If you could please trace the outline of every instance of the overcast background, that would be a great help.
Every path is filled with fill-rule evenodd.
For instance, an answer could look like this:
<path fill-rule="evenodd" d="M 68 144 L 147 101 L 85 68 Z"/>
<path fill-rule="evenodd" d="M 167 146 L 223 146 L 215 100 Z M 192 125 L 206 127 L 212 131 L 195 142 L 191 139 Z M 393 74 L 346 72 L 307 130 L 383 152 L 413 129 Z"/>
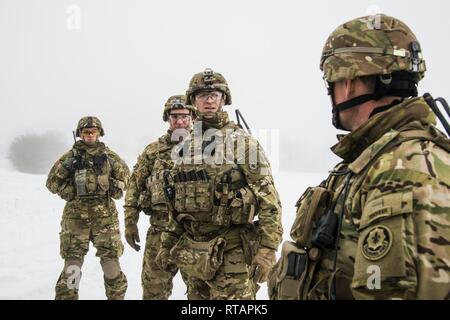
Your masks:
<path fill-rule="evenodd" d="M 79 118 L 85 115 L 97 115 L 103 122 L 106 133 L 104 141 L 133 165 L 137 155 L 150 142 L 162 134 L 166 127 L 161 118 L 162 107 L 168 96 L 185 92 L 191 76 L 208 66 L 222 73 L 229 82 L 234 104 L 228 109 L 233 118 L 235 106 L 241 110 L 252 128 L 275 130 L 279 137 L 279 153 L 270 155 L 271 159 L 277 157 L 282 169 L 309 172 L 324 172 L 337 160 L 328 149 L 334 144 L 336 131 L 331 124 L 330 102 L 325 90 L 318 64 L 323 44 L 335 27 L 350 19 L 379 11 L 398 17 L 411 27 L 421 43 L 428 69 L 425 79 L 420 83 L 420 93 L 430 91 L 434 96 L 448 95 L 450 8 L 449 2 L 436 0 L 420 1 L 393 0 L 379 1 L 350 0 L 330 1 L 238 1 L 174 0 L 156 1 L 80 0 L 76 1 L 54 0 L 0 0 L 0 104 L 1 110 L 0 149 L 4 155 L 12 138 L 25 132 L 41 134 L 50 129 L 70 147 L 72 143 L 72 132 Z M 74 28 L 79 7 L 79 28 Z"/>
<path fill-rule="evenodd" d="M 64 262 L 58 256 L 60 218 L 65 202 L 45 189 L 46 169 L 39 175 L 17 173 L 7 161 L 9 144 L 17 137 L 28 133 L 28 137 L 44 135 L 54 141 L 54 151 L 42 137 L 19 145 L 19 150 L 30 157 L 25 161 L 36 161 L 36 144 L 41 153 L 56 152 L 48 166 L 73 143 L 72 132 L 81 116 L 96 115 L 102 120 L 106 133 L 104 141 L 132 166 L 145 146 L 163 133 L 168 125 L 162 122 L 162 106 L 169 95 L 184 93 L 192 75 L 209 67 L 222 73 L 229 82 L 234 103 L 228 110 L 234 119 L 234 107 L 240 109 L 253 129 L 266 129 L 272 146 L 268 153 L 275 168 L 274 176 L 283 206 L 284 241 L 289 239 L 289 231 L 295 216 L 294 204 L 308 185 L 317 185 L 337 160 L 328 148 L 334 144 L 336 131 L 331 124 L 331 108 L 318 65 L 323 44 L 330 33 L 340 24 L 353 18 L 381 12 L 398 17 L 411 27 L 421 43 L 428 70 L 419 88 L 420 94 L 429 91 L 435 96 L 450 96 L 448 77 L 450 73 L 449 60 L 450 3 L 442 0 L 415 1 L 397 0 L 376 1 L 352 0 L 306 2 L 298 0 L 256 1 L 233 0 L 223 1 L 183 0 L 148 1 L 86 0 L 82 1 L 48 0 L 0 0 L 0 258 L 0 299 L 53 299 L 55 282 Z M 80 294 L 81 299 L 104 299 L 101 269 L 92 246 L 84 263 Z M 141 298 L 140 275 L 143 250 L 136 254 L 126 243 L 121 265 L 129 281 L 127 299 Z M 173 299 L 184 299 L 185 288 L 178 274 L 174 282 Z M 148 220 L 141 215 L 139 227 L 142 240 L 148 227 Z M 123 200 L 117 202 L 123 241 Z M 257 299 L 268 299 L 264 284 Z M 15 155 L 16 164 L 23 157 L 20 152 Z"/>

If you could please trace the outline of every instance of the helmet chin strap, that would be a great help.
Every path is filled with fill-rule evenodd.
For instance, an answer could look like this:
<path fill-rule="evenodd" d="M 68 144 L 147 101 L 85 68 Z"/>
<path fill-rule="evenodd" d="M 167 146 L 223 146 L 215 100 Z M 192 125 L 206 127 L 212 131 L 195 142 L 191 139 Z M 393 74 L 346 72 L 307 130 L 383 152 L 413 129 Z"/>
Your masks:
<path fill-rule="evenodd" d="M 342 111 L 352 108 L 359 105 L 371 100 L 377 100 L 377 95 L 373 94 L 363 94 L 365 95 L 358 96 L 349 100 L 346 101 L 339 104 L 335 104 L 333 98 L 333 117 L 332 121 L 334 126 L 338 129 L 348 131 L 352 131 L 349 129 L 345 128 L 343 124 L 341 123 L 339 115 Z"/>
<path fill-rule="evenodd" d="M 339 114 L 343 111 L 360 105 L 368 101 L 374 100 L 376 101 L 385 96 L 401 97 L 405 98 L 406 97 L 417 96 L 417 91 L 416 82 L 407 74 L 401 73 L 397 73 L 390 76 L 387 82 L 383 76 L 377 78 L 374 93 L 366 94 L 361 95 L 338 104 L 334 103 L 334 84 L 329 82 L 329 95 L 331 96 L 333 108 L 332 111 L 332 122 L 335 127 L 340 130 L 351 131 L 351 130 L 344 127 L 340 120 Z"/>

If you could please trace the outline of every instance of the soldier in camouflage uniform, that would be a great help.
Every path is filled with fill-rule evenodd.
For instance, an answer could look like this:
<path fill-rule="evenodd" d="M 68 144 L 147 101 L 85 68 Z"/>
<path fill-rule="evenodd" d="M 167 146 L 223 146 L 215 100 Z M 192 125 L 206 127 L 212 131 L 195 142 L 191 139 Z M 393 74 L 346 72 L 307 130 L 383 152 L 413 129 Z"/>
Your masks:
<path fill-rule="evenodd" d="M 168 193 L 166 198 L 171 211 L 171 221 L 163 237 L 161 248 L 157 256 L 157 262 L 165 269 L 171 260 L 187 275 L 188 299 L 255 299 L 258 283 L 264 282 L 275 261 L 275 253 L 280 242 L 282 234 L 281 217 L 281 206 L 270 170 L 270 166 L 258 142 L 228 118 L 228 114 L 222 110 L 222 106 L 231 104 L 231 95 L 226 81 L 222 75 L 207 68 L 206 70 L 193 76 L 186 94 L 187 103 L 191 103 L 196 107 L 197 117 L 192 134 L 180 144 L 180 148 L 173 155 L 178 157 L 173 168 L 170 172 L 170 182 L 165 185 L 172 188 L 173 193 Z M 254 221 L 257 216 L 260 220 Z"/>
<path fill-rule="evenodd" d="M 165 105 L 163 113 L 163 120 L 169 123 L 169 130 L 156 141 L 148 145 L 138 159 L 131 176 L 125 199 L 125 223 L 126 229 L 125 233 L 126 239 L 130 246 L 137 251 L 141 248 L 136 242 L 140 242 L 137 224 L 140 211 L 150 216 L 150 227 L 147 233 L 141 280 L 143 291 L 143 299 L 148 300 L 166 300 L 171 294 L 173 285 L 172 281 L 177 271 L 176 265 L 171 265 L 168 271 L 161 270 L 155 263 L 156 255 L 160 247 L 161 235 L 169 220 L 169 215 L 163 191 L 162 178 L 163 170 L 172 168 L 171 154 L 172 148 L 180 141 L 172 139 L 172 132 L 189 133 L 191 129 L 193 115 L 195 110 L 192 106 L 186 105 L 184 96 L 177 95 L 169 98 Z"/>
<path fill-rule="evenodd" d="M 270 278 L 269 293 L 272 299 L 450 299 L 450 140 L 435 127 L 435 117 L 428 103 L 435 103 L 428 97 L 418 97 L 417 84 L 426 70 L 419 43 L 410 29 L 398 19 L 383 15 L 353 19 L 338 27 L 326 41 L 320 65 L 329 88 L 333 106 L 333 123 L 339 129 L 351 131 L 348 135 L 338 136 L 339 141 L 331 150 L 344 160 L 331 171 L 330 176 L 317 187 L 308 188 L 297 203 L 297 216 L 290 232 L 295 244 L 287 241 L 283 245 L 282 256 Z"/>
<path fill-rule="evenodd" d="M 123 252 L 123 245 L 120 238 L 118 215 L 113 199 L 121 199 L 129 178 L 129 169 L 124 161 L 115 153 L 97 139 L 105 134 L 102 125 L 99 119 L 95 117 L 84 117 L 79 121 L 76 131 L 76 136 L 82 138 L 73 145 L 71 150 L 67 152 L 57 161 L 50 171 L 46 185 L 51 192 L 57 194 L 67 202 L 64 209 L 61 225 L 60 240 L 60 253 L 65 262 L 64 268 L 56 284 L 56 299 L 78 299 L 78 285 L 81 275 L 81 268 L 91 240 L 96 249 L 104 274 L 104 282 L 107 299 L 124 299 L 127 287 L 127 278 L 120 268 L 119 259 Z"/>

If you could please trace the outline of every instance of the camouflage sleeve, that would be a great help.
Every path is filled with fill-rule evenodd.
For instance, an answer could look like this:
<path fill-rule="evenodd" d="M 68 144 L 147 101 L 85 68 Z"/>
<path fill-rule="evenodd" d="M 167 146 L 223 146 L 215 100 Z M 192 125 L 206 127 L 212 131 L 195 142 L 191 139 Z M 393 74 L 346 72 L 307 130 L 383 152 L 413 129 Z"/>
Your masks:
<path fill-rule="evenodd" d="M 133 168 L 133 172 L 132 172 L 128 186 L 125 197 L 125 202 L 124 206 L 125 212 L 125 225 L 137 224 L 139 218 L 139 214 L 142 209 L 139 204 L 139 198 L 142 192 L 146 190 L 146 180 L 150 173 L 151 164 L 154 159 L 149 152 L 150 146 L 146 148 L 142 154 L 138 157 L 137 162 Z"/>
<path fill-rule="evenodd" d="M 245 176 L 248 185 L 256 197 L 257 203 L 257 213 L 259 220 L 257 227 L 258 238 L 260 245 L 277 250 L 282 238 L 283 231 L 281 217 L 281 204 L 278 193 L 275 187 L 271 172 L 270 165 L 260 144 L 249 135 L 245 144 L 245 151 L 239 150 L 239 142 L 237 154 L 238 152 L 237 162 Z"/>
<path fill-rule="evenodd" d="M 381 156 L 369 171 L 363 187 L 366 191 L 362 198 L 362 214 L 360 223 L 358 244 L 355 261 L 355 271 L 352 281 L 352 288 L 355 298 L 360 299 L 450 299 L 450 154 L 430 141 L 407 141 L 394 150 Z"/>
<path fill-rule="evenodd" d="M 130 173 L 128 166 L 124 160 L 119 157 L 116 153 L 109 149 L 108 150 L 108 156 L 112 161 L 110 162 L 111 166 L 111 173 L 110 182 L 111 180 L 110 191 L 111 196 L 115 199 L 119 199 L 122 197 L 123 193 L 126 189 L 129 181 Z"/>
<path fill-rule="evenodd" d="M 138 204 L 139 192 L 139 188 L 138 190 L 136 179 L 135 172 L 133 169 L 129 182 L 125 196 L 124 212 L 125 218 L 125 226 L 132 225 L 137 223 L 139 219 L 139 213 L 141 210 Z"/>
<path fill-rule="evenodd" d="M 74 190 L 72 185 L 71 176 L 72 165 L 74 160 L 72 151 L 68 151 L 56 161 L 50 171 L 46 181 L 46 186 L 49 191 L 53 193 L 58 195 L 65 200 L 69 201 L 74 195 Z"/>

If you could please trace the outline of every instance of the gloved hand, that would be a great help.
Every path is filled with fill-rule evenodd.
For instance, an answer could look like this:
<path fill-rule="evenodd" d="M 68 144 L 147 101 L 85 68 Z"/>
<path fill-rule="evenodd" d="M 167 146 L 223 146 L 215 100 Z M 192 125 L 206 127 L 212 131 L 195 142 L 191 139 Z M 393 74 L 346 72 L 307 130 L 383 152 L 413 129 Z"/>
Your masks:
<path fill-rule="evenodd" d="M 131 225 L 127 225 L 125 229 L 125 238 L 127 242 L 131 247 L 137 251 L 141 250 L 140 249 L 140 245 L 136 244 L 140 242 L 139 233 L 138 228 L 136 224 L 129 224 Z"/>
<path fill-rule="evenodd" d="M 275 250 L 268 248 L 264 247 L 260 247 L 256 255 L 254 256 L 251 267 L 252 272 L 252 276 L 255 282 L 258 283 L 266 282 L 271 271 L 273 267 L 276 263 L 276 259 Z"/>
<path fill-rule="evenodd" d="M 158 252 L 155 259 L 155 263 L 164 271 L 168 271 L 171 264 L 170 254 L 170 250 L 167 248 L 161 247 Z"/>

